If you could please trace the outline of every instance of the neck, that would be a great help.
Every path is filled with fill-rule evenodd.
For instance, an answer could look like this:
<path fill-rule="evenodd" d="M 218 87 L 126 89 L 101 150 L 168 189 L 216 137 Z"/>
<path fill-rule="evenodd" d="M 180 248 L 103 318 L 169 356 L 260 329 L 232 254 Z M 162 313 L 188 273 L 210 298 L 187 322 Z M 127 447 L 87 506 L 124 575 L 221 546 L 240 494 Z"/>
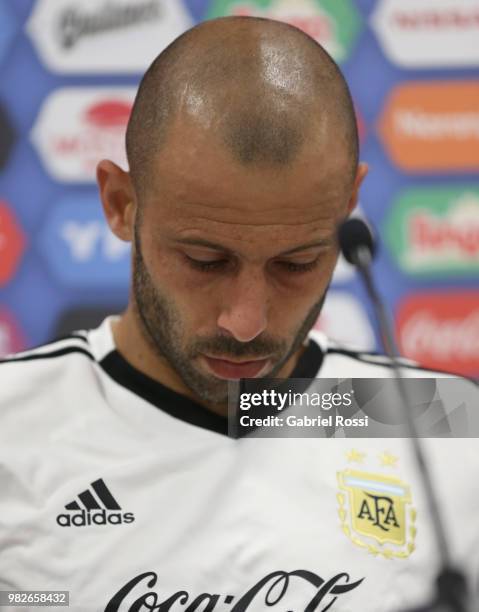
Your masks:
<path fill-rule="evenodd" d="M 171 367 L 165 358 L 161 356 L 151 347 L 142 330 L 135 314 L 130 305 L 123 315 L 117 320 L 112 322 L 112 332 L 116 348 L 123 358 L 139 371 L 167 387 L 173 391 L 187 397 L 211 411 L 222 416 L 228 416 L 228 404 L 215 404 L 203 401 L 194 394 Z M 286 378 L 290 376 L 296 366 L 299 359 L 306 347 L 303 346 L 291 356 L 275 377 Z"/>

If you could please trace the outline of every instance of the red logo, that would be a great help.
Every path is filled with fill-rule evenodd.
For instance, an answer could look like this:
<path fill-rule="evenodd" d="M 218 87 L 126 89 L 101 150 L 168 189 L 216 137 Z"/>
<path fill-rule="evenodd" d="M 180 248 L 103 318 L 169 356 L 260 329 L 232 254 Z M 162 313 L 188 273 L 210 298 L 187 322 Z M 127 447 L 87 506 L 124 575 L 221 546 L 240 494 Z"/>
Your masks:
<path fill-rule="evenodd" d="M 24 235 L 8 205 L 4 202 L 0 201 L 0 286 L 5 285 L 13 276 L 16 270 L 25 246 L 25 240 Z"/>
<path fill-rule="evenodd" d="M 438 292 L 436 293 L 420 294 L 406 299 L 399 308 L 397 319 L 398 335 L 403 354 L 427 367 L 470 376 L 479 376 L 479 292 L 459 292 L 451 295 Z"/>
<path fill-rule="evenodd" d="M 16 321 L 8 310 L 2 309 L 0 312 L 0 357 L 15 353 L 25 349 L 26 347 L 26 342 L 24 336 L 19 327 Z"/>
<path fill-rule="evenodd" d="M 131 104 L 120 101 L 112 100 L 98 103 L 91 106 L 85 113 L 85 119 L 92 125 L 105 128 L 114 127 L 122 127 L 126 126 L 131 112 Z"/>
<path fill-rule="evenodd" d="M 435 252 L 439 253 L 450 250 L 453 250 L 465 258 L 476 259 L 479 254 L 479 219 L 471 219 L 470 224 L 461 226 L 452 224 L 448 218 L 438 218 L 426 211 L 417 213 L 410 217 L 409 226 L 412 246 L 417 250 Z"/>
<path fill-rule="evenodd" d="M 334 36 L 334 26 L 329 15 L 325 14 L 317 14 L 316 13 L 303 15 L 287 14 L 281 20 L 303 31 L 311 37 L 318 41 L 324 43 L 325 40 L 331 40 Z M 249 6 L 239 6 L 231 11 L 234 16 L 251 16 L 255 14 Z M 291 9 L 295 6 L 291 2 Z M 311 10 L 317 10 L 313 6 Z M 273 15 L 272 18 L 278 18 Z"/>
<path fill-rule="evenodd" d="M 73 182 L 94 182 L 96 166 L 101 159 L 107 158 L 122 166 L 126 166 L 125 145 L 125 134 L 136 91 L 131 87 L 66 87 L 53 91 L 43 105 L 32 133 L 32 140 L 46 167 L 53 177 L 60 181 Z"/>

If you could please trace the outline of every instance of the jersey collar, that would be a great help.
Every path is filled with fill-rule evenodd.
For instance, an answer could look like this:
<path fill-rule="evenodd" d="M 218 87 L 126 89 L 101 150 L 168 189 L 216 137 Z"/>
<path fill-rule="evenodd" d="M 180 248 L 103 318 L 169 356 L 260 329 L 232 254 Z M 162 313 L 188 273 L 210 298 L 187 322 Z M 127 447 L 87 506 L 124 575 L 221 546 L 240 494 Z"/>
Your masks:
<path fill-rule="evenodd" d="M 193 425 L 224 435 L 228 434 L 228 419 L 212 412 L 188 397 L 174 391 L 135 368 L 119 353 L 117 349 L 113 347 L 99 362 L 104 371 L 119 384 L 171 416 Z M 323 351 L 314 338 L 310 337 L 308 343 L 299 360 L 290 378 L 312 378 L 316 377 L 323 361 Z"/>

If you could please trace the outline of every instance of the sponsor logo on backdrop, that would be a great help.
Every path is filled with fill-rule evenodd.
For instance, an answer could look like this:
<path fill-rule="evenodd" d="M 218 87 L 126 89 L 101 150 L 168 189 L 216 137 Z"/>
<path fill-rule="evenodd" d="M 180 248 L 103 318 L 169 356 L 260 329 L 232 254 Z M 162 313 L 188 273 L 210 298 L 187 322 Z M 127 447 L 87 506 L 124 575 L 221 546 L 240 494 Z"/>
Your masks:
<path fill-rule="evenodd" d="M 125 134 L 126 128 L 136 92 L 135 88 L 89 88 L 71 87 L 54 91 L 44 102 L 32 132 L 32 140 L 45 166 L 55 179 L 66 182 L 95 182 L 95 171 L 97 163 L 107 157 L 126 169 Z"/>
<path fill-rule="evenodd" d="M 324 46 L 337 62 L 343 62 L 350 54 L 361 27 L 360 17 L 353 2 L 346 0 L 339 2 L 331 2 L 327 0 L 213 0 L 207 18 L 229 15 L 236 15 L 265 17 L 289 23 L 304 31 Z"/>
<path fill-rule="evenodd" d="M 21 351 L 25 349 L 27 345 L 24 335 L 12 314 L 6 309 L 2 308 L 0 311 L 0 357 L 4 357 L 7 355 Z"/>
<path fill-rule="evenodd" d="M 392 207 L 386 222 L 386 235 L 388 245 L 399 266 L 407 272 L 425 274 L 443 273 L 457 274 L 464 273 L 475 274 L 479 273 L 479 188 L 438 187 L 430 189 L 419 189 L 408 191 L 398 198 Z"/>
<path fill-rule="evenodd" d="M 28 31 L 44 63 L 53 71 L 63 73 L 142 73 L 161 50 L 192 25 L 192 18 L 182 0 L 83 0 L 79 3 L 72 0 L 38 0 L 27 26 Z"/>
<path fill-rule="evenodd" d="M 402 169 L 408 171 L 479 171 L 479 83 L 475 81 L 438 81 L 406 83 L 394 89 L 387 103 L 379 125 L 379 130 L 385 146 L 393 161 Z"/>
<path fill-rule="evenodd" d="M 127 288 L 129 279 L 130 245 L 118 239 L 110 230 L 104 218 L 101 206 L 97 196 L 85 197 L 68 197 L 58 203 L 50 212 L 40 236 L 40 246 L 52 273 L 66 287 L 86 288 L 90 287 L 113 288 Z"/>
<path fill-rule="evenodd" d="M 372 18 L 372 24 L 385 53 L 391 61 L 405 67 L 435 67 L 474 66 L 479 64 L 479 4 L 476 0 L 422 0 L 418 2 L 414 0 L 380 0 Z"/>
<path fill-rule="evenodd" d="M 322 331 L 331 339 L 349 346 L 365 350 L 371 350 L 375 348 L 375 337 L 367 315 L 359 301 L 350 294 L 344 291 L 329 290 L 328 294 L 320 316 L 314 328 Z"/>
<path fill-rule="evenodd" d="M 66 50 L 75 47 L 82 39 L 108 32 L 130 28 L 134 28 L 139 25 L 160 19 L 162 15 L 160 5 L 157 0 L 149 0 L 141 2 L 137 0 L 136 4 L 129 2 L 119 3 L 115 5 L 108 3 L 98 4 L 95 10 L 87 12 L 80 5 L 65 7 L 63 12 L 59 14 L 59 18 L 57 22 L 56 35 L 60 47 Z"/>
<path fill-rule="evenodd" d="M 400 305 L 397 316 L 398 337 L 404 354 L 425 366 L 470 376 L 479 376 L 479 292 L 459 292 L 451 293 L 439 292 L 419 294 L 405 299 Z"/>
<path fill-rule="evenodd" d="M 8 283 L 15 274 L 25 248 L 25 237 L 22 230 L 17 221 L 12 210 L 6 202 L 0 201 L 0 287 Z"/>
<path fill-rule="evenodd" d="M 0 32 L 0 62 L 3 61 L 7 54 L 11 43 L 16 33 L 17 26 L 12 13 L 10 9 L 8 0 L 0 0 L 0 25 L 1 23 Z"/>
<path fill-rule="evenodd" d="M 0 103 L 0 132 L 1 136 L 0 141 L 0 170 L 5 165 L 8 159 L 15 141 L 16 135 L 13 127 L 4 107 Z"/>

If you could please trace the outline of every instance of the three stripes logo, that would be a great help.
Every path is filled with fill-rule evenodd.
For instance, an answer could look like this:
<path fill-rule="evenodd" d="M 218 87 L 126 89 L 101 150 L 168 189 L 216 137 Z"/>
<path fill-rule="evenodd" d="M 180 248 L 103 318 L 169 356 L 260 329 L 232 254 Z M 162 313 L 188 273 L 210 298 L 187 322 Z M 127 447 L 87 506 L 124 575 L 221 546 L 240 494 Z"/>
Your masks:
<path fill-rule="evenodd" d="M 116 525 L 124 523 L 132 523 L 135 519 L 134 514 L 130 512 L 123 512 L 120 506 L 102 479 L 101 478 L 91 483 L 90 487 L 78 495 L 79 502 L 75 500 L 65 505 L 65 509 L 70 512 L 57 515 L 56 522 L 63 527 L 80 527 L 92 525 Z"/>

